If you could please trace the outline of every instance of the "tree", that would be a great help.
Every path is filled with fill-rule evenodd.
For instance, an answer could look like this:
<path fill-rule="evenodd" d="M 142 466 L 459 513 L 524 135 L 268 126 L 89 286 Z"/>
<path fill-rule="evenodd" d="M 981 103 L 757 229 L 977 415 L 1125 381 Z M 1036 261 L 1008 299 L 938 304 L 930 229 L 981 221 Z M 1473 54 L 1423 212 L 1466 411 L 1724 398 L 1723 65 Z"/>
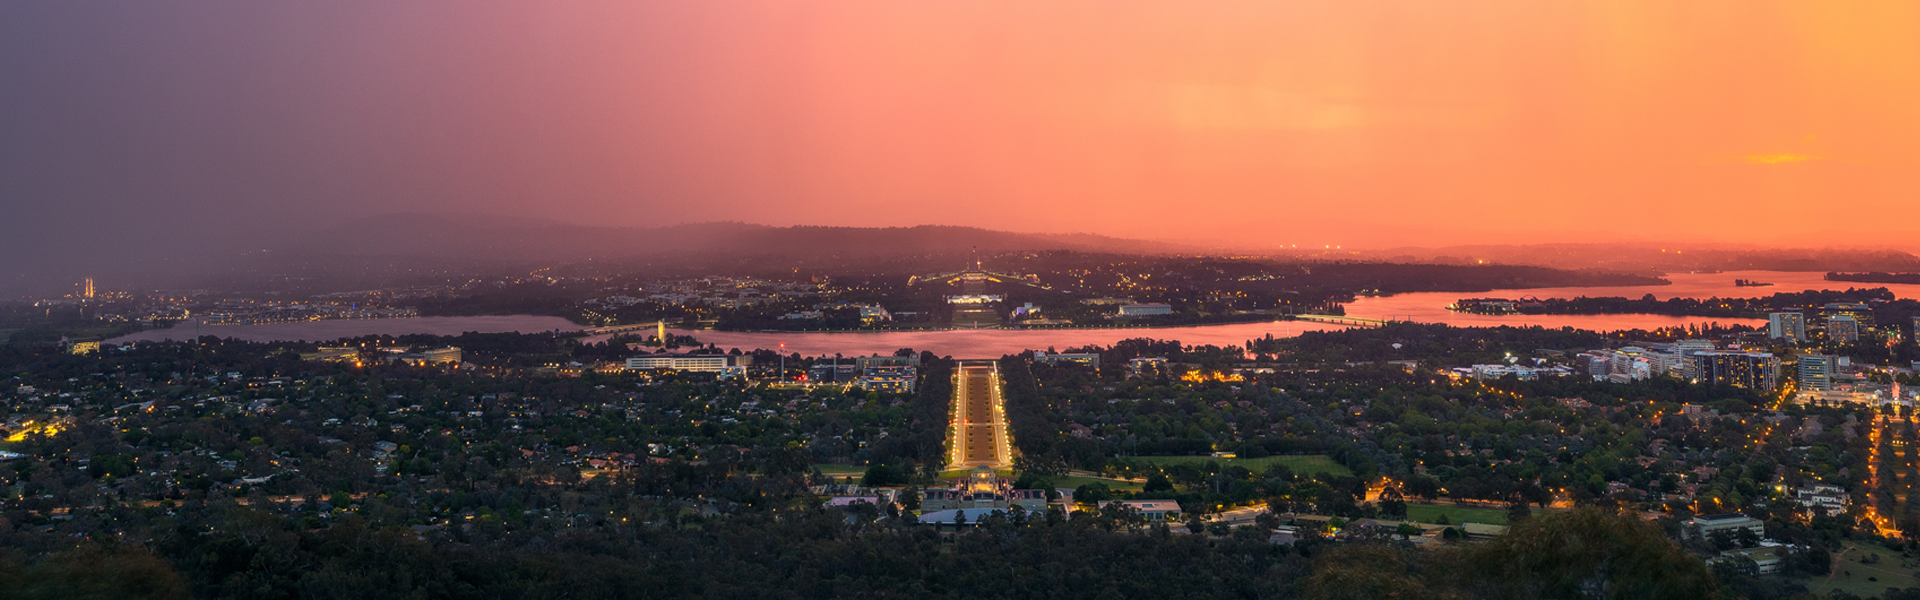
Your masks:
<path fill-rule="evenodd" d="M 1094 482 L 1077 487 L 1074 494 L 1074 502 L 1085 504 L 1095 504 L 1111 498 L 1110 489 L 1103 483 Z"/>
<path fill-rule="evenodd" d="M 916 511 L 920 510 L 921 504 L 921 496 L 918 487 L 908 487 L 899 495 L 899 503 L 901 507 L 908 511 Z"/>
<path fill-rule="evenodd" d="M 1528 519 L 1512 526 L 1508 533 L 1484 544 L 1465 546 L 1453 557 L 1454 568 L 1446 570 L 1479 597 L 1573 598 L 1578 597 L 1678 599 L 1712 597 L 1718 584 L 1703 562 L 1672 543 L 1658 527 L 1631 514 L 1616 514 L 1589 508 Z"/>
<path fill-rule="evenodd" d="M 1174 486 L 1168 478 L 1161 474 L 1156 473 L 1148 477 L 1143 488 L 1143 492 L 1151 493 L 1170 492 L 1174 491 Z"/>
<path fill-rule="evenodd" d="M 1382 516 L 1393 519 L 1405 519 L 1407 515 L 1407 504 L 1403 501 L 1396 498 L 1383 500 L 1379 504 L 1379 509 Z"/>
<path fill-rule="evenodd" d="M 866 487 L 881 487 L 905 483 L 905 476 L 897 469 L 891 466 L 882 464 L 871 465 L 864 475 L 862 484 Z"/>
<path fill-rule="evenodd" d="M 1409 523 L 1401 523 L 1396 528 L 1396 534 L 1400 535 L 1404 540 L 1421 534 L 1420 528 Z"/>
<path fill-rule="evenodd" d="M 1523 502 L 1518 502 L 1511 505 L 1507 511 L 1507 520 L 1510 524 L 1525 520 L 1532 516 L 1532 512 L 1527 503 Z"/>
<path fill-rule="evenodd" d="M 1431 501 L 1438 496 L 1440 488 L 1439 481 L 1431 476 L 1420 475 L 1412 478 L 1407 482 L 1408 492 L 1415 496 Z"/>

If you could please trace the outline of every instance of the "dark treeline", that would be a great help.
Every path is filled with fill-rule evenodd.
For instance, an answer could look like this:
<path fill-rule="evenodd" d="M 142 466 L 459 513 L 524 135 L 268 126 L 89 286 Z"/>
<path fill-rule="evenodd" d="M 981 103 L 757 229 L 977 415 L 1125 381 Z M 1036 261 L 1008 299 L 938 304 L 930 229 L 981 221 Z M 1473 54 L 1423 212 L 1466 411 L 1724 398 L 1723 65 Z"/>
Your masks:
<path fill-rule="evenodd" d="M 1850 302 L 1895 302 L 1895 295 L 1886 288 L 1857 289 L 1850 288 L 1843 291 L 1829 290 L 1779 293 L 1759 298 L 1708 298 L 1702 299 L 1677 297 L 1660 300 L 1650 293 L 1636 300 L 1620 297 L 1591 297 L 1542 299 L 1537 303 L 1523 303 L 1518 309 L 1525 314 L 1653 314 L 1679 316 L 1763 318 L 1770 312 L 1816 309 L 1827 303 Z M 1876 306 L 1876 313 L 1889 309 L 1889 304 Z M 1896 311 L 1902 314 L 1913 312 L 1912 307 Z"/>
<path fill-rule="evenodd" d="M 1920 273 L 1858 272 L 1854 273 L 1836 272 L 1828 272 L 1824 278 L 1829 281 L 1837 281 L 1869 283 L 1920 284 Z"/>
<path fill-rule="evenodd" d="M 324 530 L 300 531 L 268 513 L 228 504 L 187 511 L 150 548 L 111 542 L 64 549 L 48 540 L 6 539 L 8 547 L 47 546 L 39 558 L 0 554 L 0 598 L 686 598 L 1094 598 L 1178 596 L 1192 598 L 1708 598 L 1726 592 L 1702 563 L 1669 543 L 1658 527 L 1635 518 L 1590 510 L 1553 514 L 1522 521 L 1512 534 L 1493 541 L 1418 551 L 1388 537 L 1333 546 L 1312 535 L 1290 547 L 1269 544 L 1264 533 L 1248 527 L 1216 537 L 1179 534 L 1126 517 L 1065 519 L 1056 512 L 992 517 L 957 534 L 872 512 L 804 508 L 748 511 L 722 516 L 680 515 L 652 523 L 586 521 L 558 531 L 521 532 L 500 524 L 426 535 L 350 517 Z"/>

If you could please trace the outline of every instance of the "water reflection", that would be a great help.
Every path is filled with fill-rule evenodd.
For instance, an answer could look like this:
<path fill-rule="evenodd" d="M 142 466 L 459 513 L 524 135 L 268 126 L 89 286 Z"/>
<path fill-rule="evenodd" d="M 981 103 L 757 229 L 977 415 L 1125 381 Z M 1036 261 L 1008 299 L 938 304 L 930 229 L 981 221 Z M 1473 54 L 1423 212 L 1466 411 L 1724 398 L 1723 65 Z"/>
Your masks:
<path fill-rule="evenodd" d="M 1707 323 L 1761 325 L 1765 320 L 1647 315 L 1481 315 L 1451 312 L 1444 308 L 1461 297 L 1637 297 L 1748 298 L 1805 290 L 1888 287 L 1900 298 L 1920 298 L 1920 285 L 1865 284 L 1824 281 L 1822 273 L 1744 271 L 1707 274 L 1668 274 L 1673 285 L 1653 286 L 1554 288 L 1405 294 L 1382 298 L 1362 298 L 1346 307 L 1349 316 L 1471 326 L 1528 325 L 1583 328 L 1603 331 L 1701 325 Z M 1112 344 L 1127 338 L 1148 337 L 1192 344 L 1237 345 L 1254 338 L 1295 336 L 1303 332 L 1336 329 L 1340 326 L 1296 321 L 1166 328 L 908 331 L 859 333 L 776 333 L 704 331 L 692 333 L 699 339 L 726 348 L 775 348 L 785 342 L 787 351 L 811 355 L 844 355 L 889 354 L 902 347 L 960 357 L 994 357 L 1026 350 Z M 413 333 L 456 335 L 465 332 L 509 332 L 577 331 L 580 327 L 558 317 L 520 316 L 439 317 L 199 327 L 202 334 L 256 341 L 322 341 L 368 335 L 399 335 Z M 168 329 L 143 332 L 108 341 L 112 342 L 192 338 L 196 331 L 191 323 Z M 1767 287 L 1735 287 L 1735 278 L 1775 283 Z"/>

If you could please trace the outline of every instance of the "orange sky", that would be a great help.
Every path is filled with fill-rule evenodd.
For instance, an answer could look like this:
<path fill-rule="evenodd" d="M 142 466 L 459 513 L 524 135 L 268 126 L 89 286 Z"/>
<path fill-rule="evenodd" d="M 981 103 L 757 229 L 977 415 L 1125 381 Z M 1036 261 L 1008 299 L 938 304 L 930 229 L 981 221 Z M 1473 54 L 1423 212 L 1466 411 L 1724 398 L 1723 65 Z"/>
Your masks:
<path fill-rule="evenodd" d="M 133 210 L 322 220 L 392 210 L 477 211 L 616 225 L 740 219 L 773 224 L 908 225 L 936 222 L 1024 231 L 1083 232 L 1244 245 L 1382 245 L 1589 240 L 1747 241 L 1805 246 L 1920 243 L 1920 2 L 1405 0 L 1143 2 L 1134 0 L 623 1 L 200 3 L 187 7 L 66 5 L 0 19 L 5 69 L 30 90 L 0 101 L 19 122 L 10 130 L 21 147 L 72 149 L 41 160 L 53 170 L 123 173 L 121 182 L 23 172 L 15 196 L 54 194 L 83 209 L 146 197 Z"/>

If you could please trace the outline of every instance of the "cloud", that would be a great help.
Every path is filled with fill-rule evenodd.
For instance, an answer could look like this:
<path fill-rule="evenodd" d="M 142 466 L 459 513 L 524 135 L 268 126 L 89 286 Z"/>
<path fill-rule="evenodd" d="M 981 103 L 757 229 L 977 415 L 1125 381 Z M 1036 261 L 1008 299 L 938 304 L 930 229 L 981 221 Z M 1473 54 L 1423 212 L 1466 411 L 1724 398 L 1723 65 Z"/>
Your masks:
<path fill-rule="evenodd" d="M 1752 164 L 1772 165 L 1803 162 L 1821 159 L 1820 157 L 1804 154 L 1782 153 L 1780 154 L 1750 155 L 1744 158 L 1745 162 Z"/>

